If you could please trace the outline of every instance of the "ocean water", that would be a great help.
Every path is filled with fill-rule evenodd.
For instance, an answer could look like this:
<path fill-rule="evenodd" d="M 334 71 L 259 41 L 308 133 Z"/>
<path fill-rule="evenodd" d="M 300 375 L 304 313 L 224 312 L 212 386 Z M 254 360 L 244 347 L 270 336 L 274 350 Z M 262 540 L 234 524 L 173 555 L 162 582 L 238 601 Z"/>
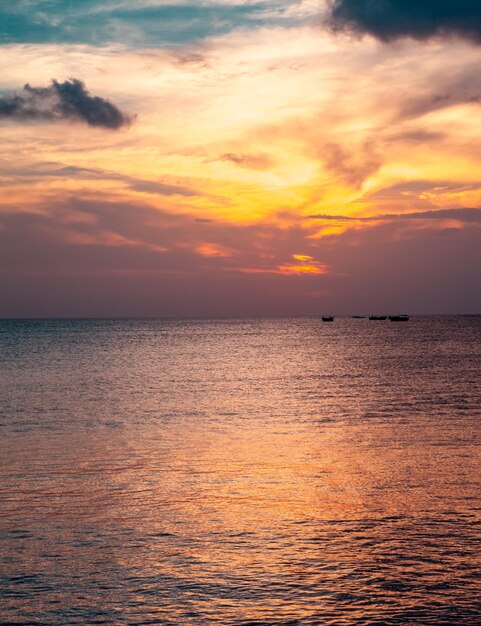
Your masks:
<path fill-rule="evenodd" d="M 95 624 L 238 625 L 481 624 L 481 317 L 413 317 L 409 324 L 340 318 L 330 325 L 314 318 L 199 321 L 131 320 L 0 321 L 0 624 L 46 625 Z"/>

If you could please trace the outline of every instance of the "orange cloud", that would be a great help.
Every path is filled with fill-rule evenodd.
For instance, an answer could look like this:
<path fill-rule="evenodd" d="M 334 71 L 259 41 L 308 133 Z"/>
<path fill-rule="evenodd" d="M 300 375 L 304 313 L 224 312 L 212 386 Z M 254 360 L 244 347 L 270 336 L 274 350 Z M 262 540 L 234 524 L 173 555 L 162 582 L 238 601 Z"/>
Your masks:
<path fill-rule="evenodd" d="M 227 258 L 232 256 L 232 251 L 218 244 L 212 243 L 203 243 L 205 244 L 198 245 L 195 249 L 196 252 L 202 256 L 208 257 L 212 257 Z"/>
<path fill-rule="evenodd" d="M 314 275 L 321 275 L 329 273 L 326 265 L 316 262 L 312 256 L 307 255 L 293 254 L 292 256 L 293 260 L 301 262 L 301 263 L 286 264 L 280 265 L 278 269 L 280 273 L 288 275 L 301 275 L 305 274 Z"/>

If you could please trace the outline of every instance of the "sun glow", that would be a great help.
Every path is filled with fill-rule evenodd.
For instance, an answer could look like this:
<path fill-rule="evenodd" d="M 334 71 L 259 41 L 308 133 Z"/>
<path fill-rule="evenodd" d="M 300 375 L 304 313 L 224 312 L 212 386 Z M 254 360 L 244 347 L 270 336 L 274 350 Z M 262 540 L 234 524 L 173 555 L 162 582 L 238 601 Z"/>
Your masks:
<path fill-rule="evenodd" d="M 93 273 L 133 272 L 149 276 L 163 272 L 189 278 L 203 272 L 217 280 L 266 281 L 255 293 L 266 293 L 267 280 L 283 295 L 276 281 L 305 286 L 303 296 L 312 302 L 315 294 L 333 293 L 330 284 L 369 266 L 355 255 L 371 255 L 381 242 L 389 252 L 391 242 L 419 238 L 422 232 L 448 238 L 479 228 L 477 216 L 437 216 L 437 211 L 478 207 L 481 201 L 478 107 L 474 86 L 460 87 L 464 75 L 478 69 L 481 49 L 452 41 L 435 46 L 412 45 L 382 46 L 369 39 L 346 39 L 303 24 L 289 29 L 278 26 L 234 31 L 183 47 L 152 49 L 117 44 L 107 46 L 35 44 L 3 46 L 0 67 L 3 91 L 20 93 L 27 79 L 36 87 L 81 76 L 90 92 L 116 104 L 133 122 L 116 130 L 93 127 L 66 118 L 52 124 L 40 119 L 19 123 L 11 119 L 1 121 L 0 230 L 21 250 L 40 250 L 32 266 L 65 267 L 64 259 L 72 249 L 72 272 L 79 274 L 91 263 Z M 426 218 L 400 219 L 412 212 L 424 213 Z"/>
<path fill-rule="evenodd" d="M 282 264 L 284 265 L 279 266 L 279 270 L 282 274 L 291 275 L 301 275 L 305 274 L 310 275 L 320 275 L 327 274 L 328 270 L 326 265 L 319 263 L 312 257 L 308 255 L 293 254 L 292 259 L 298 263 Z"/>

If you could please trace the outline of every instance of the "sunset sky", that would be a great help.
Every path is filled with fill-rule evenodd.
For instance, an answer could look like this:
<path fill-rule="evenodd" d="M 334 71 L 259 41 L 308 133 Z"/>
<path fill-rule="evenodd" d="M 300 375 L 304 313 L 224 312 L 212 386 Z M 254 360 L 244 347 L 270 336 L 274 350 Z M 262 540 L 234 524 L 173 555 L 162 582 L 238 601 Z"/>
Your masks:
<path fill-rule="evenodd" d="M 481 3 L 471 0 L 387 0 L 383 3 L 363 0 L 58 0 L 18 0 L 0 7 L 0 316 L 199 316 L 391 312 L 434 313 L 481 312 Z"/>

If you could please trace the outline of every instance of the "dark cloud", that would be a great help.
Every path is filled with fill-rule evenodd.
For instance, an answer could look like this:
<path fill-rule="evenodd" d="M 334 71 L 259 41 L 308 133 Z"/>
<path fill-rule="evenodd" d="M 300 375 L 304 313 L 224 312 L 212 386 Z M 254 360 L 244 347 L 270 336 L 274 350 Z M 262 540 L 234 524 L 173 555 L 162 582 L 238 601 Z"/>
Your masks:
<path fill-rule="evenodd" d="M 372 218 L 358 218 L 339 215 L 319 214 L 314 214 L 307 216 L 307 220 L 308 219 L 324 221 L 340 221 L 344 222 L 349 221 L 364 221 Z"/>
<path fill-rule="evenodd" d="M 118 129 L 129 124 L 133 120 L 111 102 L 100 97 L 91 95 L 81 80 L 71 79 L 60 83 L 54 79 L 48 87 L 32 87 L 27 83 L 21 93 L 0 97 L 0 119 L 13 119 L 17 121 L 80 121 L 94 127 L 101 127 L 111 129 Z"/>
<path fill-rule="evenodd" d="M 388 42 L 403 37 L 409 37 L 420 40 L 425 40 L 432 37 L 455 35 L 481 44 L 481 3 L 477 0 L 332 0 L 329 20 L 334 29 L 352 31 L 369 34 L 382 41 Z"/>
<path fill-rule="evenodd" d="M 445 209 L 425 211 L 407 214 L 401 214 L 396 217 L 399 219 L 451 219 L 466 223 L 481 223 L 481 208 L 454 208 L 452 209 Z"/>
<path fill-rule="evenodd" d="M 351 222 L 374 222 L 404 220 L 454 220 L 465 223 L 481 223 L 481 208 L 454 208 L 450 209 L 445 209 L 421 211 L 401 214 L 384 214 L 367 217 L 351 217 L 338 215 L 318 214 L 308 215 L 308 219 L 324 221 Z"/>

